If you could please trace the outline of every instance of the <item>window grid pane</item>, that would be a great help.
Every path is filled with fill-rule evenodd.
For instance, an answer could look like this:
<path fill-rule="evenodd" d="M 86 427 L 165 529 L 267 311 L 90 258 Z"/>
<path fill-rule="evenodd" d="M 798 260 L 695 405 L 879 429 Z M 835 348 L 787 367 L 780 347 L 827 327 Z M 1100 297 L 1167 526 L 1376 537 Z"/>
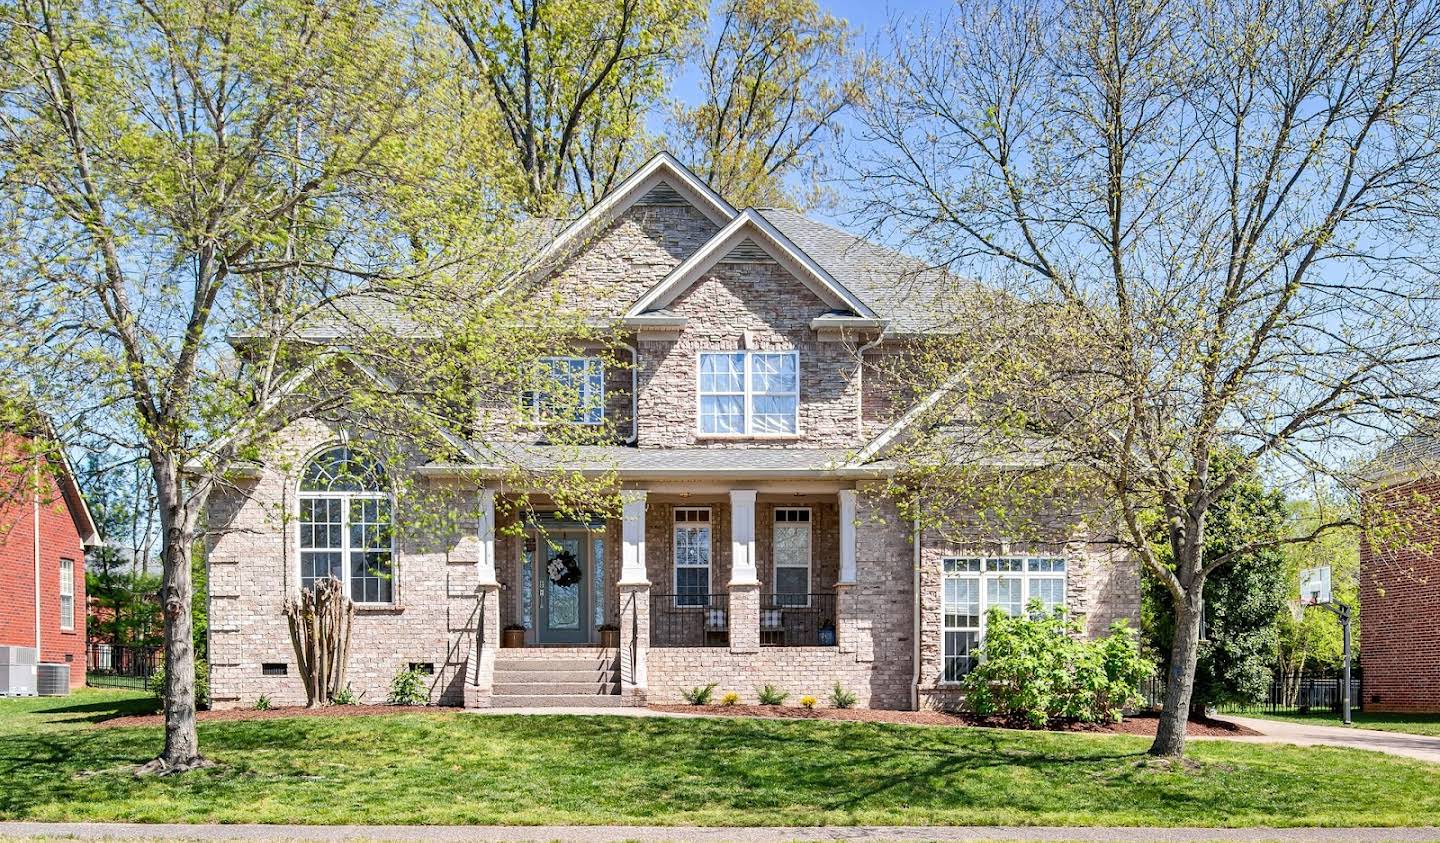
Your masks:
<path fill-rule="evenodd" d="M 1066 560 L 1059 558 L 946 558 L 942 560 L 942 611 L 943 647 L 942 682 L 957 682 L 974 668 L 976 658 L 973 654 L 982 644 L 986 612 L 993 607 L 1018 617 L 1030 600 L 1039 599 L 1048 612 L 1065 605 Z"/>
<path fill-rule="evenodd" d="M 709 525 L 710 513 L 708 509 L 674 509 L 673 563 L 675 571 L 675 605 L 679 607 L 698 607 L 708 605 L 710 587 L 711 529 Z"/>
<path fill-rule="evenodd" d="M 793 352 L 700 352 L 698 369 L 698 402 L 699 428 L 702 433 L 753 435 L 794 434 L 798 429 L 798 356 Z"/>

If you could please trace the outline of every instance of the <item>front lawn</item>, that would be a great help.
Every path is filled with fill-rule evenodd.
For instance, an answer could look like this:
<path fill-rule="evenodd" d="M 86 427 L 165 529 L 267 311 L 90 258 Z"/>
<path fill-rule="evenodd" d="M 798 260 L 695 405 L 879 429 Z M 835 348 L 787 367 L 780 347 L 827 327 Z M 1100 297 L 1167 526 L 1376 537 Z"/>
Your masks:
<path fill-rule="evenodd" d="M 1352 714 L 1352 727 L 1375 730 L 1401 732 L 1419 735 L 1440 737 L 1440 714 L 1388 713 L 1369 713 L 1355 710 Z M 1306 714 L 1292 714 L 1244 713 L 1235 716 L 1275 720 L 1314 725 L 1343 726 L 1340 715 L 1326 711 Z"/>
<path fill-rule="evenodd" d="M 368 717 L 275 719 L 201 724 L 201 741 L 218 768 L 177 777 L 136 779 L 130 771 L 157 750 L 159 728 L 93 728 L 88 721 L 137 710 L 139 694 L 91 691 L 68 698 L 0 702 L 0 819 L 204 822 L 800 825 L 804 824 L 1273 825 L 1440 825 L 1440 768 L 1354 750 L 1282 747 L 1195 741 L 1188 764 L 1180 767 L 1147 759 L 1142 738 L 823 721 L 476 715 L 450 711 Z"/>

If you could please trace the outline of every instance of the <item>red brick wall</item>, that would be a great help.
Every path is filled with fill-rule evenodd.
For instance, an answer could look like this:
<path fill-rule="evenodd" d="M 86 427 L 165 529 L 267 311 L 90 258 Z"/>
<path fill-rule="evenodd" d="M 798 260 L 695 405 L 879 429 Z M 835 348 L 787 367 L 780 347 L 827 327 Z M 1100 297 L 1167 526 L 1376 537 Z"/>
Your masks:
<path fill-rule="evenodd" d="M 54 478 L 42 468 L 39 518 L 41 557 L 41 662 L 70 664 L 71 687 L 82 687 L 85 682 L 86 603 L 84 553 L 75 525 Z M 35 646 L 35 609 L 34 504 L 29 479 L 15 476 L 13 459 L 0 460 L 0 539 L 0 645 Z M 59 568 L 62 557 L 74 562 L 74 629 L 60 630 Z M 14 442 L 0 442 L 0 448 L 12 447 Z"/>
<path fill-rule="evenodd" d="M 1361 577 L 1359 588 L 1362 620 L 1360 648 L 1363 673 L 1362 700 L 1366 711 L 1440 712 L 1440 515 L 1440 478 L 1431 478 L 1373 493 L 1369 500 L 1402 517 L 1407 529 L 1406 541 L 1372 545 L 1368 540 L 1361 545 Z"/>

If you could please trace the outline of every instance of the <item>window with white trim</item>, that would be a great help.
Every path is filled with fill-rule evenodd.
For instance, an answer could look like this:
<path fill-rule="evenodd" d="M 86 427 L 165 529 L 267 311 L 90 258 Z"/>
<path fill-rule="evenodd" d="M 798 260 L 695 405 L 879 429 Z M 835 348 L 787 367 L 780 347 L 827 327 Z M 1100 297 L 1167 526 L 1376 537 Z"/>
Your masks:
<path fill-rule="evenodd" d="M 974 653 L 982 642 L 986 615 L 992 609 L 999 609 L 1013 616 L 1019 616 L 1031 600 L 1039 600 L 1046 612 L 1065 605 L 1066 579 L 1066 562 L 1063 558 L 1041 557 L 1002 557 L 998 558 L 946 558 L 942 560 L 942 681 L 955 682 L 964 677 L 974 666 Z"/>
<path fill-rule="evenodd" d="M 299 492 L 300 586 L 310 590 L 319 581 L 330 576 L 342 582 L 352 602 L 386 604 L 394 602 L 392 498 L 384 470 L 378 463 L 347 446 L 336 446 L 317 455 L 304 467 Z"/>
<path fill-rule="evenodd" d="M 711 581 L 711 561 L 712 553 L 711 530 L 711 510 L 705 507 L 679 507 L 674 510 L 673 547 L 675 590 L 675 605 L 679 607 L 702 607 L 708 605 Z"/>
<path fill-rule="evenodd" d="M 75 621 L 74 588 L 74 560 L 63 558 L 59 560 L 59 623 L 62 630 L 73 630 Z"/>
<path fill-rule="evenodd" d="M 699 431 L 705 434 L 728 435 L 784 435 L 798 432 L 798 352 L 735 351 L 731 352 L 700 352 L 698 361 Z"/>
<path fill-rule="evenodd" d="M 774 600 L 776 606 L 808 606 L 810 602 L 812 549 L 811 538 L 811 510 L 807 507 L 775 507 L 772 540 L 772 551 L 774 570 Z"/>
<path fill-rule="evenodd" d="M 571 423 L 596 426 L 603 422 L 605 398 L 603 360 L 593 357 L 547 357 L 540 360 L 543 367 L 548 367 L 549 390 L 541 389 L 531 391 L 526 398 L 536 422 L 568 418 Z"/>

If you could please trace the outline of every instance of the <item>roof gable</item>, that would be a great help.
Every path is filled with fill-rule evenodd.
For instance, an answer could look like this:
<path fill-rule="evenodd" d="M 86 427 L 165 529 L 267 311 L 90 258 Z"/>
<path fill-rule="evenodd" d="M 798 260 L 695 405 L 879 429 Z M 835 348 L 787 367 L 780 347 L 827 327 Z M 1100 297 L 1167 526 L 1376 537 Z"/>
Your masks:
<path fill-rule="evenodd" d="M 634 304 L 625 315 L 631 318 L 662 310 L 718 263 L 740 253 L 745 259 L 754 260 L 762 253 L 778 262 L 822 300 L 831 306 L 867 319 L 878 318 L 869 306 L 837 280 L 756 210 L 748 209 L 738 214 L 705 244 L 679 265 Z"/>

